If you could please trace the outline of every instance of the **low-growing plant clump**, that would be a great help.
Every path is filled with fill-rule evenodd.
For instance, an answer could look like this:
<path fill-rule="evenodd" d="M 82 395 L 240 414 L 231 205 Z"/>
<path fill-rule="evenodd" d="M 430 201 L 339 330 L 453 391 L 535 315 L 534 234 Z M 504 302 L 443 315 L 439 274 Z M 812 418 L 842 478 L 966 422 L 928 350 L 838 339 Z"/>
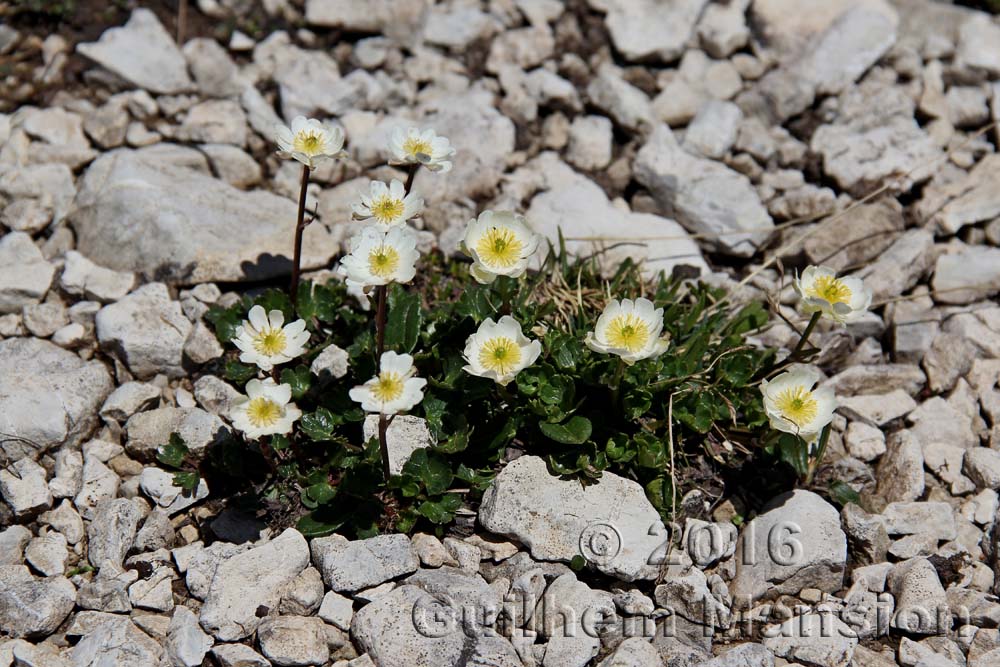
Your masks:
<path fill-rule="evenodd" d="M 692 456 L 702 453 L 724 464 L 738 464 L 757 451 L 769 465 L 780 459 L 810 484 L 826 445 L 837 397 L 817 386 L 818 371 L 802 364 L 815 354 L 807 339 L 822 315 L 843 324 L 866 310 L 872 297 L 859 281 L 838 278 L 825 267 L 811 267 L 795 282 L 804 312 L 812 315 L 796 348 L 786 355 L 748 343 L 748 337 L 767 325 L 770 316 L 764 303 L 733 304 L 720 288 L 661 274 L 651 279 L 631 261 L 608 270 L 600 255 L 572 259 L 561 242 L 545 251 L 529 223 L 513 212 L 486 211 L 468 224 L 462 247 L 472 262 L 417 250 L 417 234 L 407 223 L 420 215 L 424 202 L 410 190 L 418 168 L 447 174 L 454 149 L 430 130 L 397 131 L 390 144 L 393 162 L 407 169 L 407 182 L 374 183 L 353 210 L 362 223 L 337 271 L 344 281 L 300 282 L 298 261 L 306 218 L 305 193 L 315 160 L 343 155 L 344 134 L 314 120 L 299 119 L 277 133 L 282 154 L 303 163 L 292 288 L 254 292 L 228 308 L 216 307 L 207 315 L 221 341 L 235 348 L 216 371 L 245 390 L 228 417 L 242 437 L 217 446 L 201 468 L 247 482 L 273 506 L 292 509 L 304 534 L 321 535 L 336 531 L 364 536 L 391 530 L 409 531 L 419 524 L 445 526 L 464 508 L 472 507 L 505 461 L 521 452 L 545 457 L 552 472 L 594 484 L 606 470 L 638 481 L 664 519 L 675 515 L 683 470 Z M 160 461 L 178 470 L 177 483 L 193 489 L 199 474 L 176 438 L 160 450 Z M 394 437 L 408 440 L 406 463 L 393 462 Z"/>

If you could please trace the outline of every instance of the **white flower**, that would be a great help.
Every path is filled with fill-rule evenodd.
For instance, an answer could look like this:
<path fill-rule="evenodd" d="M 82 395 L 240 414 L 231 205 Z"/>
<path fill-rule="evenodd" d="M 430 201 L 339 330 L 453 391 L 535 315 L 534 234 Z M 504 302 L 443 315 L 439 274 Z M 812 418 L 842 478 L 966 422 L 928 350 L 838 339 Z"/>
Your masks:
<path fill-rule="evenodd" d="M 350 253 L 342 258 L 338 272 L 345 277 L 347 286 L 365 288 L 393 283 L 409 283 L 415 275 L 415 264 L 419 256 L 416 246 L 416 233 L 410 228 L 403 226 L 392 227 L 387 230 L 381 229 L 377 226 L 368 226 L 363 229 L 350 240 Z"/>
<path fill-rule="evenodd" d="M 515 378 L 516 374 L 536 361 L 541 351 L 541 342 L 530 340 L 523 335 L 521 326 L 512 316 L 504 316 L 496 323 L 490 318 L 485 319 L 476 332 L 468 337 L 463 356 L 469 365 L 464 366 L 465 371 L 473 375 L 490 379 L 504 386 Z"/>
<path fill-rule="evenodd" d="M 284 316 L 281 310 L 273 310 L 268 313 L 259 305 L 255 305 L 249 310 L 248 320 L 237 327 L 233 343 L 241 350 L 240 361 L 251 364 L 256 364 L 262 371 L 269 371 L 276 365 L 285 363 L 305 353 L 305 345 L 311 335 L 306 330 L 306 321 L 299 319 L 283 327 Z"/>
<path fill-rule="evenodd" d="M 445 173 L 451 170 L 452 166 L 450 159 L 456 152 L 446 137 L 437 136 L 433 129 L 428 129 L 421 131 L 415 127 L 405 129 L 395 128 L 389 140 L 389 148 L 392 154 L 391 164 L 420 164 L 432 171 Z"/>
<path fill-rule="evenodd" d="M 634 301 L 627 299 L 610 301 L 597 321 L 594 332 L 588 332 L 585 339 L 586 345 L 596 352 L 619 355 L 629 365 L 641 360 L 658 356 L 668 348 L 668 341 L 660 337 L 663 326 L 663 308 L 654 309 L 654 305 L 649 299 L 639 298 Z"/>
<path fill-rule="evenodd" d="M 499 276 L 519 277 L 525 273 L 530 257 L 535 253 L 540 239 L 527 225 L 523 216 L 505 211 L 495 212 L 487 210 L 482 212 L 478 218 L 469 221 L 463 241 L 463 249 L 474 260 L 470 272 L 477 281 L 483 284 L 491 283 Z"/>
<path fill-rule="evenodd" d="M 241 396 L 233 401 L 229 416 L 233 426 L 244 433 L 247 438 L 254 440 L 264 435 L 287 434 L 292 430 L 293 423 L 301 417 L 302 413 L 295 403 L 290 403 L 291 395 L 291 386 L 287 384 L 276 384 L 272 377 L 262 381 L 258 379 L 251 379 L 246 386 L 247 396 Z"/>
<path fill-rule="evenodd" d="M 801 309 L 807 313 L 820 312 L 837 322 L 842 324 L 857 320 L 871 305 L 872 291 L 866 287 L 861 279 L 853 277 L 837 278 L 834 269 L 822 266 L 809 266 L 793 283 L 795 289 L 801 298 Z"/>
<path fill-rule="evenodd" d="M 351 389 L 349 395 L 351 399 L 361 404 L 363 410 L 389 415 L 410 410 L 423 399 L 423 389 L 426 384 L 426 379 L 415 377 L 416 371 L 413 365 L 413 357 L 407 354 L 398 354 L 392 351 L 387 351 L 381 356 L 379 375 L 364 383 Z"/>
<path fill-rule="evenodd" d="M 418 215 L 423 207 L 423 199 L 415 195 L 406 193 L 402 182 L 393 178 L 389 186 L 379 181 L 372 181 L 370 185 L 370 195 L 361 194 L 361 203 L 352 206 L 354 218 L 365 221 L 371 221 L 383 227 L 399 226 Z"/>
<path fill-rule="evenodd" d="M 283 157 L 295 159 L 311 168 L 315 168 L 315 160 L 322 158 L 346 157 L 343 147 L 345 138 L 341 129 L 330 125 L 326 125 L 315 119 L 309 119 L 299 116 L 292 120 L 291 128 L 281 124 L 275 125 L 275 138 L 279 149 L 278 153 Z"/>
<path fill-rule="evenodd" d="M 760 384 L 764 405 L 772 427 L 777 430 L 798 435 L 810 442 L 816 439 L 824 427 L 832 421 L 833 414 L 837 407 L 837 402 L 834 392 L 828 388 L 813 389 L 822 377 L 815 368 L 807 366 L 798 366 Z"/>

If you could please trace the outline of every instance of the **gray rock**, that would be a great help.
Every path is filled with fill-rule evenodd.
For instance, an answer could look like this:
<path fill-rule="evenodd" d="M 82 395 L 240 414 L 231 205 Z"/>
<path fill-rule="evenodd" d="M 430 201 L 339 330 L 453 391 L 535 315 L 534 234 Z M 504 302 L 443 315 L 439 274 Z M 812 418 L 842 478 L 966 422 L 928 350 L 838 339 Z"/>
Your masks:
<path fill-rule="evenodd" d="M 869 514 L 857 505 L 849 502 L 842 510 L 841 515 L 843 526 L 850 543 L 852 556 L 859 562 L 877 564 L 885 560 L 890 541 L 884 518 L 876 514 Z"/>
<path fill-rule="evenodd" d="M 897 564 L 888 577 L 888 587 L 895 599 L 896 610 L 891 623 L 892 628 L 914 634 L 935 634 L 944 633 L 952 627 L 952 619 L 946 596 L 935 569 L 929 561 L 923 558 L 915 558 Z"/>
<path fill-rule="evenodd" d="M 566 238 L 567 251 L 580 256 L 589 256 L 600 249 L 606 263 L 605 270 L 611 272 L 627 257 L 641 264 L 646 274 L 652 277 L 662 270 L 669 275 L 675 266 L 683 265 L 697 268 L 705 275 L 710 271 L 697 244 L 688 237 L 683 227 L 673 220 L 653 214 L 633 212 L 612 203 L 600 186 L 565 165 L 552 154 L 544 154 L 525 169 L 525 177 L 545 183 L 546 189 L 532 198 L 526 217 L 536 232 L 557 244 L 560 230 Z"/>
<path fill-rule="evenodd" d="M 917 396 L 923 388 L 926 381 L 925 373 L 917 366 L 909 364 L 871 364 L 850 367 L 821 383 L 821 386 L 829 387 L 839 396 L 850 396 L 883 394 L 899 389 L 903 390 L 910 396 Z"/>
<path fill-rule="evenodd" d="M 137 608 L 145 609 L 162 612 L 167 612 L 175 608 L 172 589 L 172 583 L 176 576 L 171 567 L 156 567 L 148 577 L 133 582 L 128 588 L 128 596 L 130 604 Z"/>
<path fill-rule="evenodd" d="M 159 373 L 164 373 L 171 377 L 179 377 L 185 373 L 183 366 L 183 347 L 192 327 L 191 322 L 184 316 L 178 303 L 171 300 L 167 287 L 161 283 L 151 283 L 141 287 L 117 302 L 104 307 L 97 313 L 96 330 L 98 339 L 102 347 L 116 355 L 139 379 L 148 379 Z"/>
<path fill-rule="evenodd" d="M 199 478 L 198 484 L 192 493 L 185 492 L 183 488 L 174 484 L 174 474 L 155 467 L 145 467 L 139 477 L 139 485 L 143 492 L 157 504 L 169 517 L 193 505 L 208 496 L 209 489 L 204 478 Z"/>
<path fill-rule="evenodd" d="M 11 461 L 26 455 L 35 456 L 57 444 L 76 445 L 95 427 L 97 409 L 114 386 L 104 364 L 96 361 L 86 362 L 76 355 L 49 342 L 30 338 L 19 338 L 0 341 L 0 431 L 5 437 L 0 440 L 0 451 Z"/>
<path fill-rule="evenodd" d="M 851 664 L 858 638 L 854 630 L 846 624 L 835 614 L 829 612 L 821 613 L 815 612 L 793 618 L 781 624 L 780 628 L 771 633 L 763 642 L 764 647 L 779 657 L 817 667 L 846 667 Z"/>
<path fill-rule="evenodd" d="M 657 573 L 654 556 L 665 534 L 661 521 L 640 487 L 633 481 L 608 473 L 598 482 L 584 487 L 575 481 L 561 479 L 550 474 L 543 459 L 533 456 L 522 456 L 506 466 L 485 493 L 479 511 L 479 520 L 487 530 L 515 539 L 529 547 L 535 559 L 569 562 L 579 555 L 586 557 L 589 563 L 602 572 L 628 581 L 654 578 Z"/>
<path fill-rule="evenodd" d="M 980 246 L 968 246 L 959 252 L 942 254 L 937 260 L 932 281 L 935 301 L 952 304 L 966 304 L 988 298 L 1000 292 L 1000 249 Z"/>
<path fill-rule="evenodd" d="M 51 284 L 55 269 L 44 257 L 27 233 L 13 230 L 0 239 L 0 314 L 19 312 L 24 306 L 39 303 L 45 296 Z"/>
<path fill-rule="evenodd" d="M 971 15 L 959 28 L 957 50 L 955 56 L 956 66 L 963 69 L 968 68 L 979 71 L 993 78 L 1000 76 L 1000 33 L 1000 27 L 985 14 L 977 13 Z"/>
<path fill-rule="evenodd" d="M 374 0 L 363 6 L 341 0 L 306 0 L 305 21 L 311 25 L 324 27 L 341 28 L 349 32 L 383 33 L 405 43 L 408 33 L 412 33 L 417 24 L 422 21 L 428 4 L 423 0 Z"/>
<path fill-rule="evenodd" d="M 194 105 L 186 114 L 183 121 L 176 131 L 175 137 L 180 140 L 189 142 L 225 144 L 240 146 L 246 145 L 248 128 L 246 118 L 242 109 L 238 102 L 231 100 L 210 100 Z"/>
<path fill-rule="evenodd" d="M 913 117 L 913 103 L 901 90 L 872 83 L 849 90 L 842 96 L 839 114 L 833 123 L 819 127 L 813 135 L 810 145 L 812 151 L 822 156 L 824 171 L 844 189 L 859 196 L 891 177 L 893 190 L 908 191 L 914 183 L 930 178 L 941 152 L 930 136 L 917 125 Z"/>
<path fill-rule="evenodd" d="M 250 647 L 244 644 L 217 644 L 211 650 L 212 654 L 220 664 L 220 667 L 271 667 L 271 663 L 266 659 L 255 651 Z"/>
<path fill-rule="evenodd" d="M 705 663 L 700 667 L 774 667 L 774 655 L 763 644 L 749 643 L 739 644 L 713 659 Z"/>
<path fill-rule="evenodd" d="M 355 614 L 351 628 L 351 636 L 379 667 L 410 667 L 414 665 L 439 665 L 443 667 L 455 667 L 465 663 L 465 656 L 473 641 L 461 630 L 461 620 L 453 608 L 445 602 L 437 600 L 416 586 L 403 585 L 364 606 Z M 415 610 L 413 613 L 400 614 L 399 609 Z"/>
<path fill-rule="evenodd" d="M 125 667 L 129 665 L 158 665 L 164 656 L 164 652 L 160 644 L 139 629 L 126 617 L 115 617 L 104 622 L 87 632 L 72 651 L 72 655 L 74 667 Z"/>
<path fill-rule="evenodd" d="M 810 5 L 808 12 L 795 11 L 802 8 L 796 0 L 755 0 L 750 8 L 748 18 L 754 27 L 754 36 L 761 42 L 760 46 L 767 48 L 771 56 L 783 60 L 798 58 L 800 52 L 826 30 L 845 12 L 855 6 L 862 5 L 874 10 L 883 12 L 892 21 L 896 21 L 896 12 L 890 4 L 877 0 L 834 0 Z"/>
<path fill-rule="evenodd" d="M 184 58 L 174 41 L 150 10 L 141 8 L 134 10 L 129 20 L 123 27 L 111 28 L 105 31 L 98 42 L 77 44 L 77 51 L 135 85 L 155 93 L 174 94 L 189 91 L 192 87 Z"/>
<path fill-rule="evenodd" d="M 347 374 L 349 367 L 349 361 L 347 352 L 336 345 L 331 343 L 322 350 L 315 358 L 310 367 L 310 372 L 318 377 L 322 380 L 340 379 Z"/>
<path fill-rule="evenodd" d="M 200 37 L 187 40 L 183 46 L 183 52 L 200 94 L 205 97 L 232 97 L 240 95 L 247 84 L 241 77 L 238 68 L 225 49 L 214 39 Z"/>
<path fill-rule="evenodd" d="M 200 615 L 201 626 L 221 641 L 234 641 L 251 635 L 262 620 L 257 614 L 259 607 L 277 608 L 283 590 L 309 563 L 309 547 L 300 533 L 293 529 L 289 529 L 267 543 L 231 557 L 218 565 Z"/>
<path fill-rule="evenodd" d="M 608 593 L 591 589 L 585 584 L 579 581 L 574 573 L 566 573 L 553 581 L 548 587 L 536 613 L 540 613 L 542 625 L 550 635 L 542 667 L 584 667 L 600 649 L 600 640 L 587 625 L 589 618 L 614 619 L 616 614 L 612 597 Z"/>
<path fill-rule="evenodd" d="M 208 412 L 215 415 L 223 415 L 228 414 L 232 401 L 240 396 L 240 392 L 224 381 L 214 375 L 203 375 L 194 384 L 194 396 L 201 407 Z"/>
<path fill-rule="evenodd" d="M 226 434 L 228 430 L 219 417 L 197 408 L 181 408 L 165 407 L 134 414 L 125 425 L 127 437 L 125 448 L 129 455 L 141 461 L 154 461 L 159 447 L 167 443 L 171 434 L 176 432 L 184 441 L 193 456 L 200 459 L 210 445 Z"/>
<path fill-rule="evenodd" d="M 418 567 L 418 561 L 408 538 L 401 534 L 375 536 L 369 539 L 350 541 L 338 535 L 315 539 L 311 543 L 312 561 L 320 571 L 327 586 L 338 592 L 353 592 L 372 587 L 400 576 L 414 572 Z"/>
<path fill-rule="evenodd" d="M 206 174 L 145 157 L 134 151 L 121 149 L 105 155 L 94 162 L 83 177 L 72 221 L 81 253 L 112 270 L 141 272 L 146 278 L 186 284 L 215 281 L 261 280 L 289 272 L 293 237 L 288 228 L 295 218 L 295 202 L 263 191 L 244 192 Z M 325 266 L 337 248 L 325 225 L 313 224 L 305 231 L 303 269 Z M 129 211 L 128 224 L 122 225 L 121 211 Z M 201 223 L 212 219 L 212 226 Z"/>
<path fill-rule="evenodd" d="M 690 152 L 707 158 L 720 159 L 728 152 L 735 142 L 743 115 L 739 107 L 729 102 L 709 100 L 698 112 L 689 125 L 684 137 L 684 148 Z"/>
<path fill-rule="evenodd" d="M 50 508 L 53 500 L 47 482 L 45 469 L 30 458 L 22 458 L 14 463 L 9 469 L 0 469 L 0 494 L 13 511 L 16 518 L 23 519 L 31 518 Z"/>
<path fill-rule="evenodd" d="M 325 665 L 330 657 L 325 630 L 325 625 L 321 619 L 315 617 L 295 616 L 266 617 L 260 624 L 257 634 L 262 653 L 275 665 L 286 666 Z"/>
<path fill-rule="evenodd" d="M 657 650 L 650 641 L 642 637 L 631 637 L 626 639 L 617 646 L 614 651 L 598 663 L 598 667 L 660 667 L 663 663 Z"/>
<path fill-rule="evenodd" d="M 996 489 L 1000 488 L 1000 451 L 984 447 L 972 447 L 966 451 L 964 461 L 964 468 L 969 477 L 975 482 L 978 488 Z"/>
<path fill-rule="evenodd" d="M 879 481 L 877 491 L 878 496 L 887 502 L 897 502 L 914 501 L 921 497 L 925 489 L 924 474 L 924 462 L 920 442 L 910 431 L 899 431 L 890 436 L 887 443 L 887 452 L 882 457 L 878 466 L 876 476 Z"/>
<path fill-rule="evenodd" d="M 26 546 L 32 538 L 32 534 L 30 530 L 23 526 L 15 524 L 8 527 L 0 532 L 0 567 L 13 566 L 21 565 L 23 561 L 23 555 Z"/>
<path fill-rule="evenodd" d="M 88 558 L 93 567 L 102 568 L 109 563 L 115 568 L 121 568 L 124 559 L 131 547 L 143 514 L 135 502 L 126 498 L 102 500 L 97 504 L 93 519 L 88 528 Z"/>
<path fill-rule="evenodd" d="M 66 537 L 62 533 L 54 531 L 49 531 L 31 540 L 24 552 L 26 561 L 37 571 L 47 577 L 65 574 L 66 569 L 66 562 L 69 556 Z"/>
<path fill-rule="evenodd" d="M 175 532 L 168 515 L 155 507 L 147 516 L 138 532 L 134 541 L 135 548 L 141 552 L 150 552 L 171 546 L 175 537 Z"/>
<path fill-rule="evenodd" d="M 745 15 L 750 0 L 735 0 L 726 4 L 709 4 L 705 9 L 698 24 L 697 31 L 702 45 L 713 58 L 726 58 L 735 51 L 745 46 L 749 39 L 750 34 Z"/>
<path fill-rule="evenodd" d="M 202 630 L 198 623 L 198 617 L 185 606 L 177 606 L 174 611 L 168 630 L 165 645 L 167 655 L 175 667 L 199 667 L 214 644 L 213 639 Z"/>
<path fill-rule="evenodd" d="M 162 389 L 154 384 L 134 381 L 121 384 L 109 395 L 100 409 L 100 416 L 120 422 L 124 422 L 132 415 L 149 408 L 157 404 L 162 395 Z"/>
<path fill-rule="evenodd" d="M 207 548 L 199 541 L 185 547 L 174 549 L 172 553 L 178 565 L 178 570 L 186 574 L 185 582 L 191 595 L 202 600 L 206 598 L 219 565 L 226 560 L 251 549 L 252 544 L 234 544 L 220 541 L 212 544 Z"/>
<path fill-rule="evenodd" d="M 680 56 L 686 47 L 707 0 L 684 0 L 664 5 L 653 0 L 601 0 L 590 3 L 607 11 L 605 22 L 616 49 L 629 60 L 638 61 L 653 59 L 669 62 Z"/>
<path fill-rule="evenodd" d="M 405 464 L 416 450 L 431 447 L 435 442 L 423 418 L 406 415 L 399 415 L 393 419 L 386 432 L 386 442 L 389 454 L 389 465 L 391 474 L 400 474 Z M 363 436 L 365 441 L 378 437 L 378 417 L 374 415 L 368 415 L 365 420 L 363 427 Z"/>
<path fill-rule="evenodd" d="M 70 209 L 76 193 L 72 171 L 64 164 L 50 163 L 33 165 L 0 166 L 0 193 L 12 198 L 22 197 L 36 199 L 51 205 L 53 213 L 53 223 L 58 223 L 64 218 Z"/>
<path fill-rule="evenodd" d="M 495 17 L 475 7 L 438 5 L 431 7 L 425 24 L 423 37 L 426 42 L 440 46 L 461 50 L 477 39 L 486 39 L 498 31 L 501 27 Z"/>
<path fill-rule="evenodd" d="M 912 425 L 910 430 L 920 443 L 940 442 L 967 448 L 976 447 L 979 443 L 979 437 L 974 430 L 970 417 L 942 398 L 937 396 L 923 402 L 919 407 L 908 415 L 907 419 Z"/>
<path fill-rule="evenodd" d="M 254 158 L 237 146 L 222 144 L 204 144 L 198 148 L 207 155 L 211 163 L 213 171 L 223 180 L 233 186 L 242 189 L 247 189 L 261 182 L 262 177 L 261 166 Z"/>
<path fill-rule="evenodd" d="M 729 589 L 733 596 L 756 600 L 772 588 L 780 593 L 794 594 L 805 588 L 815 588 L 827 592 L 835 592 L 842 586 L 847 556 L 847 542 L 837 511 L 817 494 L 803 490 L 797 490 L 777 497 L 766 506 L 765 510 L 746 526 L 737 547 L 736 560 L 736 575 Z"/>
<path fill-rule="evenodd" d="M 569 141 L 566 156 L 566 160 L 577 168 L 587 171 L 606 168 L 611 162 L 613 145 L 613 127 L 611 122 L 608 118 L 601 116 L 579 116 L 572 121 L 569 132 Z"/>
<path fill-rule="evenodd" d="M 279 613 L 284 614 L 306 616 L 316 613 L 324 599 L 324 588 L 321 574 L 314 567 L 307 567 L 288 585 L 282 596 L 279 606 Z"/>
<path fill-rule="evenodd" d="M 203 321 L 197 320 L 194 325 L 183 347 L 184 356 L 193 363 L 200 365 L 205 364 L 220 357 L 224 354 L 224 349 L 211 329 Z"/>
<path fill-rule="evenodd" d="M 99 147 L 106 150 L 118 147 L 124 143 L 128 126 L 131 120 L 127 108 L 125 99 L 115 96 L 98 108 L 85 115 L 84 119 L 83 128 L 89 138 Z"/>
<path fill-rule="evenodd" d="M 844 443 L 851 455 L 863 461 L 872 461 L 886 452 L 885 435 L 879 428 L 861 421 L 851 421 L 844 436 Z"/>
<path fill-rule="evenodd" d="M 941 540 L 952 540 L 957 537 L 957 533 L 954 516 L 950 505 L 944 502 L 894 502 L 886 506 L 882 513 L 888 534 L 893 536 L 900 535 L 929 534 Z"/>
<path fill-rule="evenodd" d="M 740 256 L 750 256 L 773 228 L 773 222 L 746 177 L 720 163 L 691 155 L 682 149 L 667 126 L 659 125 L 637 154 L 634 167 L 636 179 L 648 188 L 661 207 L 691 232 L 707 235 L 716 249 L 725 253 Z"/>
<path fill-rule="evenodd" d="M 990 220 L 1000 215 L 1000 197 L 997 193 L 998 185 L 997 174 L 1000 167 L 1000 156 L 992 154 L 984 157 L 964 178 L 939 185 L 932 183 L 925 190 L 923 196 L 916 206 L 916 212 L 921 218 L 934 224 L 945 234 L 955 234 L 964 226 Z"/>
<path fill-rule="evenodd" d="M 119 477 L 96 456 L 86 456 L 83 462 L 81 482 L 79 488 L 79 492 L 75 494 L 74 503 L 77 509 L 84 517 L 91 518 L 95 507 L 102 501 L 112 499 L 116 497 L 121 481 Z"/>
<path fill-rule="evenodd" d="M 76 251 L 68 251 L 65 256 L 65 264 L 60 279 L 60 285 L 64 291 L 72 295 L 107 303 L 119 300 L 131 291 L 136 281 L 135 275 L 129 272 L 118 272 L 98 266 Z"/>
<path fill-rule="evenodd" d="M 619 125 L 627 130 L 636 131 L 641 127 L 652 123 L 653 115 L 649 99 L 643 91 L 627 82 L 615 67 L 605 64 L 599 68 L 597 74 L 588 85 L 586 92 L 592 105 L 603 111 Z"/>
<path fill-rule="evenodd" d="M 326 622 L 335 626 L 344 631 L 349 631 L 354 612 L 352 600 L 340 595 L 333 591 L 328 591 L 323 598 L 319 609 L 317 615 Z"/>
<path fill-rule="evenodd" d="M 38 579 L 33 578 L 25 567 L 9 567 L 0 578 L 0 630 L 10 637 L 41 638 L 53 634 L 73 609 L 77 595 L 76 589 L 69 580 L 61 576 Z"/>
<path fill-rule="evenodd" d="M 38 338 L 49 338 L 58 330 L 69 323 L 66 307 L 62 303 L 56 302 L 46 302 L 46 303 L 26 305 L 22 310 L 22 323 L 29 333 Z"/>

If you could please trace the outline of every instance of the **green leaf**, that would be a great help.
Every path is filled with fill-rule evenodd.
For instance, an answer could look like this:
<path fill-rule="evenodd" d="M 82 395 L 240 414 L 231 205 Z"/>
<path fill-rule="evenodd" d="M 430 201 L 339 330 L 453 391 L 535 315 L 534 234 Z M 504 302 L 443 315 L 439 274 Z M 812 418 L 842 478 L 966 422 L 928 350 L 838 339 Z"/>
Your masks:
<path fill-rule="evenodd" d="M 198 472 L 179 471 L 174 473 L 173 478 L 173 484 L 181 488 L 186 492 L 193 493 L 198 486 L 200 479 Z"/>
<path fill-rule="evenodd" d="M 422 503 L 417 509 L 419 513 L 435 524 L 444 524 L 449 522 L 454 518 L 454 513 L 461 505 L 462 501 L 460 496 L 456 494 L 448 494 L 441 497 L 440 500 L 434 501 L 429 500 Z"/>
<path fill-rule="evenodd" d="M 493 475 L 488 471 L 481 473 L 469 468 L 463 464 L 460 464 L 455 474 L 456 477 L 466 482 L 478 490 L 483 490 L 493 481 Z"/>
<path fill-rule="evenodd" d="M 180 468 L 183 464 L 185 458 L 188 454 L 189 450 L 183 439 L 178 433 L 174 432 L 169 437 L 168 443 L 158 448 L 156 457 L 159 462 L 171 468 Z"/>
<path fill-rule="evenodd" d="M 337 489 L 326 482 L 320 482 L 307 487 L 305 490 L 308 496 L 317 503 L 322 504 L 327 503 L 335 497 L 337 493 Z"/>
<path fill-rule="evenodd" d="M 228 360 L 225 364 L 223 374 L 224 378 L 240 386 L 244 385 L 251 379 L 257 376 L 258 369 L 255 367 L 248 366 L 232 360 Z"/>
<path fill-rule="evenodd" d="M 274 310 L 280 310 L 283 314 L 286 322 L 290 321 L 294 319 L 294 309 L 289 295 L 283 290 L 271 288 L 266 290 L 254 299 L 254 304 L 262 306 L 268 315 Z"/>
<path fill-rule="evenodd" d="M 232 339 L 236 337 L 236 330 L 241 325 L 246 314 L 243 310 L 242 306 L 235 306 L 228 308 L 223 308 L 219 306 L 213 306 L 205 313 L 204 318 L 210 322 L 213 326 L 216 336 L 220 343 L 225 344 L 231 342 Z"/>
<path fill-rule="evenodd" d="M 647 497 L 656 509 L 662 512 L 668 512 L 671 510 L 672 484 L 670 477 L 661 475 L 648 482 L 645 487 Z"/>
<path fill-rule="evenodd" d="M 652 405 L 652 394 L 648 391 L 640 389 L 636 389 L 627 393 L 623 398 L 623 406 L 627 418 L 631 420 L 635 420 L 647 413 L 650 409 Z"/>
<path fill-rule="evenodd" d="M 420 299 L 419 294 L 408 292 L 400 286 L 394 284 L 390 290 L 388 298 L 388 315 L 385 334 L 385 348 L 402 353 L 410 353 L 416 346 L 423 320 L 423 316 L 420 306 Z"/>
<path fill-rule="evenodd" d="M 494 313 L 494 309 L 490 302 L 488 297 L 489 289 L 479 285 L 469 285 L 464 289 L 456 303 L 456 312 L 461 315 L 470 317 L 477 324 Z"/>
<path fill-rule="evenodd" d="M 592 432 L 592 425 L 589 419 L 585 417 L 577 415 L 572 417 L 563 424 L 551 424 L 543 421 L 539 423 L 539 427 L 543 434 L 551 439 L 564 444 L 581 444 L 589 438 Z"/>
<path fill-rule="evenodd" d="M 326 536 L 331 534 L 340 528 L 345 522 L 344 518 L 335 519 L 330 516 L 331 513 L 324 508 L 320 508 L 300 518 L 297 524 L 297 528 L 304 536 L 309 538 Z"/>
<path fill-rule="evenodd" d="M 320 407 L 315 412 L 304 414 L 301 419 L 300 425 L 302 430 L 311 440 L 318 441 L 325 441 L 331 439 L 335 429 L 342 421 L 327 408 Z"/>
<path fill-rule="evenodd" d="M 423 483 L 428 495 L 438 495 L 443 493 L 450 487 L 453 477 L 452 471 L 448 463 L 439 457 L 430 453 L 425 449 L 417 449 L 403 467 L 403 473 L 417 478 Z"/>
<path fill-rule="evenodd" d="M 577 554 L 571 559 L 570 566 L 571 569 L 578 572 L 583 570 L 586 566 L 587 562 L 585 557 L 581 554 Z"/>
<path fill-rule="evenodd" d="M 454 454 L 463 451 L 468 447 L 469 441 L 469 432 L 466 428 L 454 433 L 453 435 L 438 442 L 433 448 L 435 451 L 447 454 Z"/>
<path fill-rule="evenodd" d="M 828 489 L 831 499 L 838 504 L 842 506 L 852 503 L 859 505 L 861 504 L 861 498 L 859 493 L 846 483 L 840 480 L 835 480 L 829 483 Z"/>
<path fill-rule="evenodd" d="M 801 438 L 793 434 L 783 433 L 778 440 L 778 450 L 779 458 L 790 465 L 795 471 L 800 478 L 804 478 L 808 472 L 809 466 L 809 448 L 807 443 Z"/>
<path fill-rule="evenodd" d="M 296 304 L 295 305 L 298 317 L 303 319 L 307 322 L 317 315 L 316 302 L 314 298 L 313 283 L 310 281 L 301 281 L 298 287 Z"/>
<path fill-rule="evenodd" d="M 308 391 L 310 387 L 312 378 L 309 367 L 303 365 L 295 368 L 283 368 L 280 375 L 280 380 L 282 384 L 289 384 L 291 387 L 293 400 L 301 399 Z"/>

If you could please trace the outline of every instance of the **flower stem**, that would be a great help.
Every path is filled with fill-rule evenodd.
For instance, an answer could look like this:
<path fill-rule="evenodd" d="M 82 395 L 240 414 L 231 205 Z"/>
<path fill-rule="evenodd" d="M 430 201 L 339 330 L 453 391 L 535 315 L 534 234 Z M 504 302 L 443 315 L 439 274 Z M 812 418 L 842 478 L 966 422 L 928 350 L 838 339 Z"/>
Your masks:
<path fill-rule="evenodd" d="M 294 243 L 293 263 L 290 290 L 290 294 L 293 305 L 297 305 L 297 299 L 300 276 L 301 255 L 303 231 L 309 223 L 305 221 L 306 200 L 310 174 L 310 169 L 309 165 L 303 165 L 301 179 Z"/>
<path fill-rule="evenodd" d="M 625 362 L 619 356 L 618 360 L 618 364 L 611 382 L 612 400 L 612 405 L 617 405 L 619 400 L 621 380 L 622 380 L 625 369 Z"/>
<path fill-rule="evenodd" d="M 831 426 L 829 423 L 822 431 L 820 437 L 815 456 L 809 462 L 808 470 L 805 482 L 807 486 L 811 484 L 815 473 L 822 461 L 830 434 Z"/>
<path fill-rule="evenodd" d="M 387 321 L 387 285 L 376 286 L 377 303 L 376 320 L 376 342 L 377 356 L 376 363 L 379 367 L 384 350 L 384 340 Z M 387 436 L 388 420 L 385 414 L 379 413 L 378 437 L 384 480 L 388 483 L 390 476 L 389 454 L 387 443 Z"/>
<path fill-rule="evenodd" d="M 413 163 L 409 165 L 407 178 L 405 182 L 404 189 L 407 194 L 409 194 L 416 174 L 419 168 L 420 164 L 418 163 Z"/>
<path fill-rule="evenodd" d="M 380 363 L 381 357 L 384 351 L 384 339 L 387 320 L 387 285 L 376 286 L 377 311 L 376 312 L 376 363 Z"/>
<path fill-rule="evenodd" d="M 808 324 L 803 332 L 799 341 L 791 353 L 789 359 L 796 359 L 803 348 L 821 316 L 821 312 L 818 311 L 813 313 Z"/>

